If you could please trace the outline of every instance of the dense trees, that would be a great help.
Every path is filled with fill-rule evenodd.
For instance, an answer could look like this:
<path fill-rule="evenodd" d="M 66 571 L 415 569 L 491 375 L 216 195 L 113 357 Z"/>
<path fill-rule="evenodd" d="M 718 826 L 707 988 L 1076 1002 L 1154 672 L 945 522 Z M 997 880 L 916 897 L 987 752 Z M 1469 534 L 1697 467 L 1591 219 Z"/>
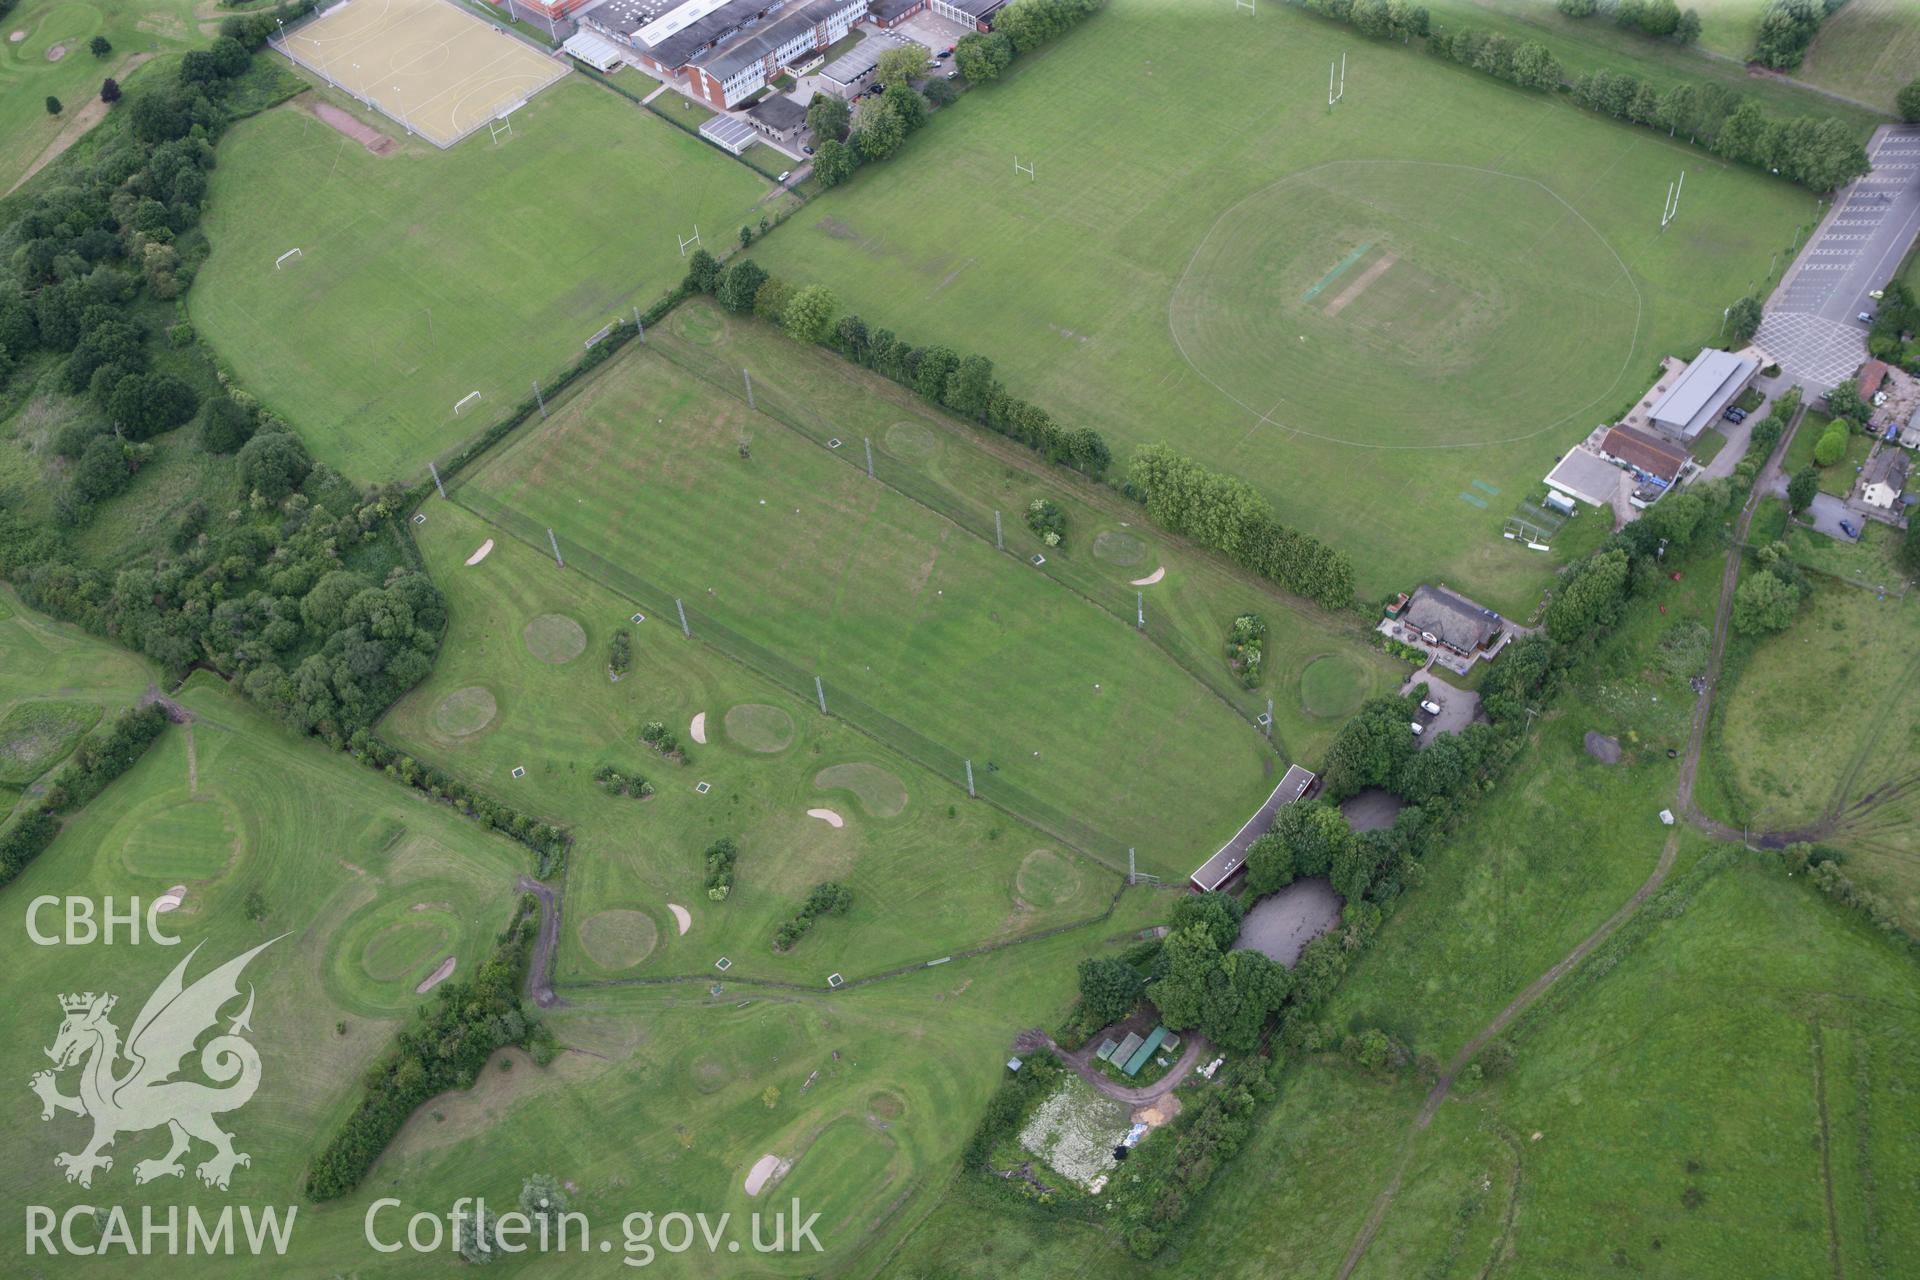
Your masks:
<path fill-rule="evenodd" d="M 1255 1048 L 1268 1018 L 1282 1006 L 1291 985 L 1288 971 L 1256 950 L 1225 950 L 1205 925 L 1197 923 L 1171 931 L 1162 950 L 1162 973 L 1146 990 L 1167 1025 L 1180 1030 L 1195 1029 L 1223 1048 L 1244 1052 Z"/>
<path fill-rule="evenodd" d="M 1670 38 L 1680 43 L 1691 43 L 1698 39 L 1701 29 L 1701 19 L 1693 8 L 1682 11 L 1674 0 L 1619 0 L 1612 8 L 1612 19 L 1622 27 L 1656 38 Z M 1575 18 L 1591 17 L 1600 10 L 1599 0 L 1558 0 L 1558 10 L 1567 16 Z"/>
<path fill-rule="evenodd" d="M 519 991 L 539 910 L 530 896 L 523 900 L 495 949 L 470 978 L 444 981 L 413 1023 L 399 1033 L 394 1047 L 368 1071 L 363 1099 L 315 1160 L 306 1177 L 306 1195 L 321 1202 L 353 1191 L 414 1110 L 437 1093 L 470 1087 L 494 1051 L 509 1045 L 532 1048 L 543 1062 L 551 1053 L 551 1034 L 522 1004 Z"/>
<path fill-rule="evenodd" d="M 1353 579 L 1351 564 L 1343 554 L 1309 536 L 1277 523 L 1267 500 L 1243 480 L 1207 469 L 1163 443 L 1144 446 L 1135 452 L 1128 474 L 1128 489 L 1145 504 L 1150 519 L 1173 532 L 1184 534 L 1290 590 L 1330 607 L 1341 607 L 1352 599 Z"/>
<path fill-rule="evenodd" d="M 844 139 L 851 122 L 851 109 L 845 100 L 834 95 L 816 92 L 808 105 L 806 116 L 807 127 L 817 147 L 829 140 Z"/>
<path fill-rule="evenodd" d="M 1899 92 L 1896 99 L 1897 108 L 1903 120 L 1910 123 L 1920 122 L 1920 78 L 1916 78 L 1904 86 Z"/>
<path fill-rule="evenodd" d="M 1760 19 L 1752 59 L 1776 70 L 1791 71 L 1799 67 L 1807 50 L 1827 16 L 1839 7 L 1845 0 L 1771 0 Z"/>
<path fill-rule="evenodd" d="M 1014 49 L 1010 39 L 1001 31 L 989 33 L 971 33 L 963 37 L 956 43 L 954 57 L 957 68 L 970 83 L 979 84 L 995 80 L 1010 66 L 1014 56 Z"/>
<path fill-rule="evenodd" d="M 1740 348 L 1750 342 L 1758 331 L 1763 318 L 1762 304 L 1758 299 L 1748 296 L 1740 299 L 1729 308 L 1726 319 L 1727 334 L 1730 348 Z"/>
<path fill-rule="evenodd" d="M 0 887 L 12 881 L 28 863 L 49 847 L 62 828 L 62 818 L 83 808 L 113 780 L 133 766 L 160 735 L 168 722 L 161 705 L 154 703 L 124 711 L 105 731 L 81 740 L 70 757 L 37 800 L 27 799 L 0 837 Z"/>
<path fill-rule="evenodd" d="M 1801 591 L 1797 586 L 1771 569 L 1763 569 L 1744 577 L 1735 593 L 1732 617 L 1734 630 L 1747 635 L 1763 634 L 1784 630 L 1792 621 L 1801 600 Z"/>
<path fill-rule="evenodd" d="M 1140 973 L 1132 966 L 1115 957 L 1089 957 L 1081 962 L 1078 971 L 1078 985 L 1082 1010 L 1088 1022 L 1095 1027 L 1108 1025 L 1125 1017 L 1139 1000 L 1144 985 Z"/>
<path fill-rule="evenodd" d="M 782 325 L 793 338 L 810 344 L 822 342 L 828 337 L 839 314 L 839 300 L 833 292 L 824 286 L 815 284 L 806 286 L 797 291 L 787 303 L 780 317 Z"/>
<path fill-rule="evenodd" d="M 788 951 L 808 932 L 817 918 L 824 915 L 843 915 L 850 909 L 853 899 L 852 891 L 840 883 L 829 881 L 815 886 L 794 916 L 779 926 L 773 940 L 773 949 L 780 952 Z"/>
<path fill-rule="evenodd" d="M 1625 600 L 1629 565 L 1627 551 L 1616 548 L 1589 557 L 1570 566 L 1562 573 L 1546 612 L 1546 631 L 1553 640 L 1563 644 L 1572 643 L 1613 622 Z"/>
<path fill-rule="evenodd" d="M 1837 417 L 1824 429 L 1815 446 L 1813 460 L 1819 467 L 1828 467 L 1837 463 L 1845 456 L 1850 435 L 1849 425 L 1846 419 Z"/>
<path fill-rule="evenodd" d="M 1806 510 L 1811 504 L 1818 491 L 1819 479 L 1818 471 L 1811 465 L 1803 468 L 1792 476 L 1787 489 L 1787 497 L 1790 510 L 1797 512 Z"/>

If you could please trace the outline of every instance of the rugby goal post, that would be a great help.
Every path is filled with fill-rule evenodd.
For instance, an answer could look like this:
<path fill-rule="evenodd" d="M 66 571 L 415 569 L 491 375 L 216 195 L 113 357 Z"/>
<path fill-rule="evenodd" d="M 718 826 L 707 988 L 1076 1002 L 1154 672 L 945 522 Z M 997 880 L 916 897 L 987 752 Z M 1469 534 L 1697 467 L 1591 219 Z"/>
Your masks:
<path fill-rule="evenodd" d="M 471 392 L 456 403 L 454 410 L 457 417 L 470 402 L 482 397 L 482 393 L 477 390 Z"/>
<path fill-rule="evenodd" d="M 304 256 L 301 248 L 295 247 L 280 255 L 275 262 L 276 270 L 282 268 L 287 261 Z"/>
<path fill-rule="evenodd" d="M 1016 154 L 1013 159 L 1013 168 L 1016 175 L 1023 173 L 1031 179 L 1035 181 L 1034 166 L 1031 160 L 1026 164 L 1022 165 Z"/>
<path fill-rule="evenodd" d="M 1244 10 L 1257 16 L 1256 5 L 1256 0 L 1235 0 L 1235 4 L 1236 10 Z"/>
<path fill-rule="evenodd" d="M 688 247 L 692 245 L 697 245 L 701 243 L 700 234 L 696 223 L 693 230 L 693 234 L 690 238 L 676 237 L 679 243 L 680 256 L 685 257 Z"/>

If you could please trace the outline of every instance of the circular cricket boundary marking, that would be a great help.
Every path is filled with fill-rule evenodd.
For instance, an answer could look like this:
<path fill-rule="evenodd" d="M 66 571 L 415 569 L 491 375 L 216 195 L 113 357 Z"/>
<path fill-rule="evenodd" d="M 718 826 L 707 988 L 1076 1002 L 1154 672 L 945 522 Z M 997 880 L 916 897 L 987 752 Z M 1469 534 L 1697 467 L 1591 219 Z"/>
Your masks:
<path fill-rule="evenodd" d="M 697 744 L 706 744 L 708 740 L 706 733 L 706 712 L 702 711 L 692 717 L 689 728 L 689 737 Z"/>
<path fill-rule="evenodd" d="M 658 940 L 658 930 L 653 918 L 645 912 L 631 909 L 609 909 L 594 914 L 581 921 L 575 932 L 583 949 L 600 968 L 615 971 L 629 969 L 641 963 L 653 952 Z"/>
<path fill-rule="evenodd" d="M 727 735 L 733 742 L 755 753 L 770 754 L 785 750 L 793 741 L 795 730 L 792 718 L 784 709 L 767 704 L 748 703 L 734 706 L 725 713 L 723 724 Z"/>
<path fill-rule="evenodd" d="M 1147 552 L 1147 545 L 1140 537 L 1128 532 L 1110 529 L 1104 530 L 1095 536 L 1091 545 L 1092 553 L 1096 558 L 1121 568 L 1132 568 L 1144 562 Z"/>
<path fill-rule="evenodd" d="M 1523 442 L 1562 428 L 1615 394 L 1635 360 L 1645 319 L 1645 299 L 1632 273 L 1616 248 L 1580 211 L 1551 188 L 1534 179 L 1478 166 L 1426 161 L 1357 159 L 1329 161 L 1297 171 L 1241 198 L 1223 210 L 1209 227 L 1170 292 L 1167 308 L 1169 336 L 1182 359 L 1202 381 L 1255 418 L 1256 426 L 1269 425 L 1303 438 L 1366 449 L 1399 451 L 1477 448 Z M 1585 404 L 1532 430 L 1502 437 L 1477 440 L 1395 444 L 1360 440 L 1316 431 L 1273 417 L 1275 407 L 1262 410 L 1236 395 L 1202 368 L 1181 338 L 1178 310 L 1182 293 L 1218 230 L 1238 211 L 1283 186 L 1338 166 L 1387 166 L 1391 165 L 1475 174 L 1532 186 L 1557 203 L 1568 217 L 1587 230 L 1611 258 L 1631 291 L 1634 307 L 1634 321 L 1626 352 L 1611 383 Z M 1364 354 L 1355 352 L 1354 363 L 1363 362 Z"/>
<path fill-rule="evenodd" d="M 456 738 L 469 736 L 482 730 L 491 724 L 497 714 L 497 700 L 491 691 L 483 686 L 474 685 L 462 688 L 446 695 L 434 709 L 432 716 L 435 729 L 444 736 Z"/>
<path fill-rule="evenodd" d="M 833 809 L 821 807 L 807 809 L 807 815 L 825 822 L 836 830 L 845 826 L 844 820 L 840 814 Z"/>
<path fill-rule="evenodd" d="M 584 630 L 576 620 L 564 614 L 549 613 L 536 616 L 523 628 L 523 640 L 529 653 L 537 660 L 548 665 L 563 665 L 579 657 L 586 647 L 586 636 Z"/>

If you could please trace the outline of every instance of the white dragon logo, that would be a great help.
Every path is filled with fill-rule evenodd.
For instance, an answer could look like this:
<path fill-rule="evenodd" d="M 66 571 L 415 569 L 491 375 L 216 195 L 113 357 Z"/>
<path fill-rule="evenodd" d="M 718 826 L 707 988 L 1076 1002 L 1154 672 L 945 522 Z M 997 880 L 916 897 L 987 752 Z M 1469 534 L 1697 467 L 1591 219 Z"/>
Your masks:
<path fill-rule="evenodd" d="M 118 1030 L 108 1019 L 118 997 L 104 993 L 65 994 L 60 1000 L 65 1016 L 53 1046 L 45 1051 L 56 1066 L 34 1074 L 29 1087 L 42 1099 L 42 1120 L 51 1120 L 58 1110 L 89 1117 L 95 1122 L 92 1138 L 81 1151 L 54 1157 L 68 1180 L 89 1188 L 95 1170 L 111 1170 L 114 1160 L 101 1152 L 121 1134 L 167 1126 L 173 1145 L 163 1158 L 138 1161 L 134 1169 L 136 1184 L 185 1173 L 180 1160 L 196 1138 L 215 1147 L 213 1156 L 196 1167 L 203 1183 L 226 1191 L 234 1167 L 250 1165 L 250 1156 L 233 1150 L 232 1136 L 215 1125 L 214 1116 L 236 1110 L 251 1099 L 261 1082 L 261 1061 L 255 1048 L 239 1034 L 249 1030 L 255 997 L 249 985 L 245 1008 L 198 1052 L 201 1071 L 221 1088 L 175 1077 L 202 1034 L 217 1025 L 222 1007 L 239 996 L 238 978 L 248 963 L 278 937 L 241 955 L 186 987 L 182 977 L 200 946 L 196 946 L 154 991 L 135 1020 L 123 1049 Z M 77 1098 L 59 1093 L 56 1073 L 80 1066 Z M 123 1059 L 130 1066 L 116 1074 Z"/>

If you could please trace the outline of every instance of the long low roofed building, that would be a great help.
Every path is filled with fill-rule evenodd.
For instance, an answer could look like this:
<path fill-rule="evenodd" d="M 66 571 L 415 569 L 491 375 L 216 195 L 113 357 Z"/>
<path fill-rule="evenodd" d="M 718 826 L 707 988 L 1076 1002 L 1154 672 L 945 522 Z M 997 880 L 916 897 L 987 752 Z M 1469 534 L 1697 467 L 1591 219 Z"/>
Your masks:
<path fill-rule="evenodd" d="M 1684 451 L 1660 437 L 1625 426 L 1617 426 L 1608 431 L 1601 445 L 1601 456 L 1669 485 L 1673 483 L 1685 468 L 1688 458 Z"/>
<path fill-rule="evenodd" d="M 1684 441 L 1692 441 L 1708 426 L 1748 387 L 1759 370 L 1758 360 L 1713 348 L 1704 348 L 1653 407 L 1648 416 L 1653 426 Z"/>
<path fill-rule="evenodd" d="M 1314 772 L 1294 763 L 1287 770 L 1280 782 L 1257 813 L 1218 851 L 1190 875 L 1189 885 L 1198 892 L 1218 891 L 1244 869 L 1247 852 L 1253 842 L 1266 833 L 1279 809 L 1299 801 L 1311 793 L 1318 780 Z"/>
<path fill-rule="evenodd" d="M 650 72 L 677 83 L 690 94 L 719 109 L 729 109 L 763 89 L 785 67 L 844 38 L 867 12 L 868 0 L 688 0 L 676 5 L 669 0 L 608 0 L 581 15 L 582 24 L 624 47 L 630 60 Z"/>

